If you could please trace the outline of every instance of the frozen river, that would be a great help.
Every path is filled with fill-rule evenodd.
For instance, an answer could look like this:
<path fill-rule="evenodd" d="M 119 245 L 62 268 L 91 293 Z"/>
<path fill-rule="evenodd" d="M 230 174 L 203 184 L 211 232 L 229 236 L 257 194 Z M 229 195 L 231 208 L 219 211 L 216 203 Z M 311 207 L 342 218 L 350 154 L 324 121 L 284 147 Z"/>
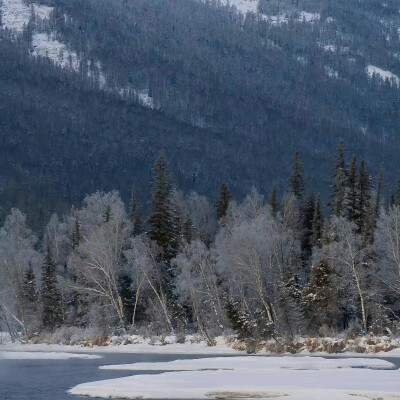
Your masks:
<path fill-rule="evenodd" d="M 125 364 L 141 362 L 160 362 L 183 359 L 205 358 L 205 354 L 197 356 L 191 355 L 157 354 L 123 354 L 108 353 L 100 355 L 104 358 L 84 360 L 80 359 L 58 360 L 0 360 L 0 400 L 70 400 L 80 398 L 66 393 L 67 390 L 74 386 L 82 383 L 128 376 L 139 374 L 159 373 L 161 372 L 112 370 L 98 369 L 102 365 Z M 400 369 L 400 358 L 389 358 L 388 360 Z"/>

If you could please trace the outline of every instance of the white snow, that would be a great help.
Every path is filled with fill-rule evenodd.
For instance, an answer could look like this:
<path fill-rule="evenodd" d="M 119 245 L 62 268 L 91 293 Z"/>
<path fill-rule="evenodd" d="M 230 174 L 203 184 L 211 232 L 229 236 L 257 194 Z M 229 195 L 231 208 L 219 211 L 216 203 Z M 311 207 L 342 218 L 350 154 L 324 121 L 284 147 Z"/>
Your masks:
<path fill-rule="evenodd" d="M 241 352 L 232 348 L 223 337 L 217 337 L 215 346 L 210 347 L 196 336 L 187 335 L 185 343 L 176 343 L 176 336 L 169 336 L 165 338 L 152 339 L 148 338 L 146 339 L 137 335 L 123 337 L 113 337 L 109 346 L 94 346 L 90 347 L 78 345 L 40 344 L 23 344 L 19 343 L 9 344 L 0 347 L 0 352 L 3 348 L 6 351 L 58 351 L 65 352 L 72 351 L 76 353 L 82 352 L 89 353 L 95 352 L 98 353 L 138 353 L 161 354 L 193 354 L 214 355 L 241 354 Z"/>
<path fill-rule="evenodd" d="M 60 66 L 64 68 L 68 68 L 75 71 L 79 71 L 79 60 L 77 55 L 75 52 L 68 50 L 66 46 L 62 43 L 55 39 L 54 34 L 41 33 L 35 32 L 32 38 L 33 55 L 36 56 L 46 57 L 53 61 L 55 64 Z"/>
<path fill-rule="evenodd" d="M 320 19 L 320 14 L 318 13 L 310 13 L 302 11 L 299 18 L 300 21 L 311 22 L 319 21 Z"/>
<path fill-rule="evenodd" d="M 79 359 L 95 359 L 102 358 L 101 356 L 97 355 L 69 353 L 59 352 L 20 352 L 18 351 L 14 352 L 4 351 L 0 351 L 0 359 L 13 360 L 56 360 Z"/>
<path fill-rule="evenodd" d="M 290 356 L 276 357 L 254 356 L 239 356 L 234 358 L 230 357 L 207 358 L 192 360 L 178 360 L 166 362 L 141 363 L 117 365 L 109 365 L 101 366 L 100 369 L 121 370 L 141 370 L 180 371 L 190 371 L 210 369 L 260 370 L 264 371 L 278 368 L 282 369 L 297 370 L 314 370 L 329 369 L 352 368 L 361 368 L 385 370 L 395 369 L 395 365 L 387 361 L 378 359 L 358 358 L 329 359 L 317 357 L 296 357 Z"/>
<path fill-rule="evenodd" d="M 2 22 L 5 27 L 20 33 L 23 31 L 25 25 L 27 25 L 30 19 L 31 15 L 31 7 L 24 3 L 23 0 L 2 0 L 3 2 L 0 10 L 2 15 Z M 32 6 L 35 14 L 38 18 L 43 19 L 48 19 L 53 8 L 43 5 L 33 4 Z"/>
<path fill-rule="evenodd" d="M 160 398 L 192 399 L 246 397 L 263 398 L 284 396 L 292 400 L 330 400 L 371 399 L 378 392 L 380 399 L 400 399 L 400 379 L 400 372 L 396 370 L 376 370 L 364 368 L 383 367 L 393 367 L 381 360 L 376 364 L 366 361 L 365 365 L 357 360 L 327 360 L 318 358 L 284 357 L 248 357 L 236 357 L 202 360 L 186 360 L 181 362 L 136 364 L 136 369 L 156 370 L 180 367 L 194 370 L 167 372 L 156 375 L 141 374 L 129 377 L 82 384 L 71 389 L 70 394 L 105 397 L 134 398 Z"/>
<path fill-rule="evenodd" d="M 382 80 L 392 82 L 397 85 L 400 85 L 400 79 L 398 76 L 391 72 L 372 65 L 368 65 L 366 69 L 367 75 L 371 78 L 375 75 L 381 78 Z"/>
<path fill-rule="evenodd" d="M 257 15 L 258 11 L 258 0 L 222 0 L 221 3 L 225 5 L 229 4 L 229 5 L 233 6 L 234 5 L 240 13 L 244 14 L 244 16 L 247 12 L 251 12 Z"/>
<path fill-rule="evenodd" d="M 332 67 L 326 66 L 325 67 L 325 73 L 331 78 L 333 78 L 338 79 L 339 77 L 339 73 L 331 68 Z"/>

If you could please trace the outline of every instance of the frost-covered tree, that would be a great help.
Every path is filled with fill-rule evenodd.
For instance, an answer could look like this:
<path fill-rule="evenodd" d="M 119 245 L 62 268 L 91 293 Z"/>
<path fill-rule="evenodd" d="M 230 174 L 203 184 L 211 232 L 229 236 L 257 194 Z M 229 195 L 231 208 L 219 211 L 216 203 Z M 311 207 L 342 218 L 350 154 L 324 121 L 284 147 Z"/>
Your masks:
<path fill-rule="evenodd" d="M 177 281 L 176 290 L 180 300 L 191 308 L 198 328 L 209 345 L 213 343 L 212 336 L 222 333 L 226 324 L 225 319 L 223 295 L 219 286 L 215 263 L 210 251 L 199 239 L 191 243 L 184 246 L 183 250 L 174 260 L 177 270 Z"/>
<path fill-rule="evenodd" d="M 11 331 L 15 332 L 14 325 L 20 331 L 26 331 L 23 321 L 25 314 L 29 312 L 24 307 L 25 303 L 20 300 L 21 290 L 25 277 L 26 270 L 30 264 L 35 271 L 38 271 L 42 260 L 41 254 L 36 250 L 37 238 L 26 225 L 26 216 L 16 209 L 12 209 L 10 214 L 6 218 L 3 226 L 0 230 L 0 304 L 4 319 L 7 319 L 7 325 Z"/>
<path fill-rule="evenodd" d="M 123 304 L 118 288 L 118 282 L 124 263 L 123 252 L 130 236 L 131 226 L 124 205 L 117 192 L 105 193 L 98 192 L 84 199 L 84 207 L 77 212 L 81 225 L 83 238 L 81 243 L 77 248 L 75 252 L 71 254 L 68 263 L 73 269 L 77 279 L 70 286 L 82 296 L 91 298 L 98 302 L 105 309 L 109 310 L 109 318 L 115 316 L 122 327 L 125 326 Z M 108 220 L 103 218 L 105 211 L 111 216 Z"/>

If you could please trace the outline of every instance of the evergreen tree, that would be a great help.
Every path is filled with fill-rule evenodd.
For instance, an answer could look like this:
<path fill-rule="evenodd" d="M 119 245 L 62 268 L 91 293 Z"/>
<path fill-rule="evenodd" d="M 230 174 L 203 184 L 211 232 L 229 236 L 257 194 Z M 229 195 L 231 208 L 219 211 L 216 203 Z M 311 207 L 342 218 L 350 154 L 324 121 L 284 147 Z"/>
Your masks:
<path fill-rule="evenodd" d="M 184 222 L 183 227 L 183 236 L 186 243 L 190 243 L 193 239 L 193 231 L 194 229 L 192 220 L 190 216 L 191 215 L 187 215 Z"/>
<path fill-rule="evenodd" d="M 320 247 L 321 245 L 322 233 L 322 220 L 321 205 L 321 201 L 319 197 L 318 197 L 316 202 L 314 214 L 312 224 L 312 233 L 311 244 L 314 246 Z"/>
<path fill-rule="evenodd" d="M 104 222 L 107 223 L 111 220 L 112 217 L 111 212 L 111 206 L 108 204 L 106 208 L 106 210 L 104 214 Z"/>
<path fill-rule="evenodd" d="M 134 292 L 132 288 L 132 278 L 128 274 L 124 273 L 119 276 L 119 292 L 123 306 L 124 318 L 126 326 L 129 326 L 132 322 L 133 315 L 134 311 L 134 300 L 135 296 Z"/>
<path fill-rule="evenodd" d="M 277 186 L 278 185 L 274 185 L 271 190 L 269 198 L 269 203 L 272 215 L 273 215 L 275 218 L 279 210 L 278 188 Z"/>
<path fill-rule="evenodd" d="M 78 218 L 75 218 L 75 221 L 73 230 L 71 236 L 71 245 L 73 250 L 75 250 L 79 245 L 82 239 L 80 224 Z"/>
<path fill-rule="evenodd" d="M 52 260 L 50 248 L 48 247 L 45 260 L 43 267 L 42 280 L 42 285 L 40 293 L 40 297 L 42 309 L 42 325 L 44 329 L 51 331 L 62 324 L 63 318 L 63 303 L 60 291 L 57 286 L 56 270 Z"/>
<path fill-rule="evenodd" d="M 370 201 L 371 199 L 371 186 L 370 177 L 366 169 L 364 160 L 362 160 L 360 164 L 358 183 L 356 204 L 355 221 L 357 225 L 358 229 L 357 230 L 359 234 L 364 233 L 368 225 L 369 217 L 370 219 L 371 207 Z"/>
<path fill-rule="evenodd" d="M 303 293 L 309 317 L 314 326 L 319 327 L 326 325 L 334 328 L 338 323 L 338 306 L 334 288 L 330 278 L 332 274 L 327 263 L 323 260 L 311 268 L 310 283 L 305 288 Z"/>
<path fill-rule="evenodd" d="M 300 154 L 297 151 L 295 154 L 295 159 L 294 163 L 291 168 L 292 172 L 291 176 L 289 180 L 289 192 L 293 193 L 295 197 L 299 200 L 302 200 L 305 189 L 304 177 L 303 176 L 304 172 L 303 165 Z"/>
<path fill-rule="evenodd" d="M 174 226 L 174 217 L 171 208 L 171 201 L 172 187 L 169 176 L 167 161 L 164 152 L 161 152 L 159 157 L 154 166 L 154 172 L 152 198 L 152 208 L 149 220 L 150 230 L 148 234 L 150 238 L 156 242 L 163 250 L 163 259 L 167 261 L 171 260 L 176 254 L 176 247 L 173 242 L 175 237 Z"/>
<path fill-rule="evenodd" d="M 311 240 L 313 232 L 313 222 L 315 211 L 315 200 L 313 192 L 311 195 L 307 197 L 305 203 L 302 221 L 303 221 L 302 246 L 302 258 L 304 262 L 308 261 L 311 255 L 312 244 Z"/>
<path fill-rule="evenodd" d="M 226 183 L 222 183 L 219 195 L 216 206 L 217 212 L 217 219 L 219 220 L 223 219 L 226 215 L 229 207 L 229 203 L 230 203 L 232 197 L 229 191 L 228 187 Z"/>
<path fill-rule="evenodd" d="M 357 189 L 357 164 L 356 157 L 353 155 L 352 161 L 349 167 L 349 172 L 348 172 L 346 189 L 345 206 L 345 216 L 351 221 L 355 221 L 357 212 L 357 196 L 358 198 Z"/>
<path fill-rule="evenodd" d="M 346 186 L 347 180 L 347 174 L 343 148 L 343 140 L 340 140 L 338 148 L 338 155 L 336 163 L 334 169 L 334 173 L 333 177 L 334 181 L 333 185 L 331 187 L 332 191 L 330 203 L 331 209 L 332 207 L 333 214 L 339 217 L 343 215 L 344 210 L 345 206 Z"/>
<path fill-rule="evenodd" d="M 374 234 L 377 226 L 377 222 L 379 218 L 382 198 L 382 193 L 384 186 L 383 176 L 384 172 L 383 173 L 383 168 L 381 168 L 378 179 L 377 189 L 375 195 L 373 206 L 371 206 L 371 216 L 368 225 L 366 233 L 369 239 L 370 244 L 372 244 L 374 240 Z"/>
<path fill-rule="evenodd" d="M 135 236 L 139 235 L 143 233 L 143 224 L 142 219 L 139 202 L 138 202 L 137 198 L 135 185 L 133 185 L 130 204 L 129 207 L 129 216 L 130 220 L 133 224 L 133 235 Z"/>

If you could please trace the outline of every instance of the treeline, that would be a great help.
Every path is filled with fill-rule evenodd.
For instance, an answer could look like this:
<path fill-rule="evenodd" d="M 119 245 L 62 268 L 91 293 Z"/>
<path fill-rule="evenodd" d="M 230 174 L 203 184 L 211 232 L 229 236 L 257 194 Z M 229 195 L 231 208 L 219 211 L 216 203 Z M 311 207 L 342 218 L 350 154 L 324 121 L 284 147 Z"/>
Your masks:
<path fill-rule="evenodd" d="M 103 335 L 125 332 L 153 334 L 181 334 L 197 332 L 212 346 L 214 336 L 235 332 L 244 340 L 278 339 L 308 334 L 332 335 L 347 330 L 355 334 L 399 333 L 400 301 L 400 179 L 387 206 L 382 196 L 383 171 L 373 183 L 364 161 L 346 160 L 341 141 L 334 168 L 329 205 L 323 205 L 321 199 L 306 187 L 301 156 L 297 152 L 284 194 L 274 186 L 267 200 L 254 188 L 241 203 L 236 202 L 226 184 L 222 184 L 216 205 L 207 198 L 194 192 L 184 194 L 172 184 L 165 156 L 162 152 L 153 169 L 151 211 L 148 217 L 144 216 L 134 188 L 127 208 L 116 192 L 96 193 L 85 198 L 82 206 L 61 217 L 52 216 L 40 241 L 28 227 L 25 215 L 13 208 L 0 231 L 0 315 L 2 327 L 16 339 L 18 332 L 28 338 L 75 328 L 95 329 Z"/>

